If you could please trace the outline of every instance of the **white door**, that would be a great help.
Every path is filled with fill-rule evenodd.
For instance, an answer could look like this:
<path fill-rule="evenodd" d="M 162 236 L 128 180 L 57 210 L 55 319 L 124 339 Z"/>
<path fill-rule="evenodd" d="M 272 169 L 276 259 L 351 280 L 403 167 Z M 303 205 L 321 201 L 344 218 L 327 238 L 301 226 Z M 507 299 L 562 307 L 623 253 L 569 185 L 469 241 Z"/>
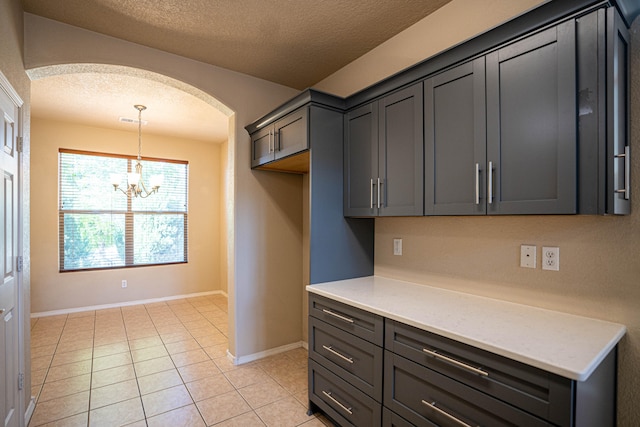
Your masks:
<path fill-rule="evenodd" d="M 3 204 L 0 208 L 0 265 L 1 269 L 0 290 L 0 413 L 3 427 L 18 427 L 22 416 L 19 410 L 19 343 L 18 339 L 20 315 L 19 316 L 18 293 L 19 280 L 17 271 L 18 239 L 18 170 L 19 155 L 17 146 L 19 127 L 19 107 L 8 93 L 9 89 L 0 84 L 0 163 L 2 180 L 0 186 L 0 200 Z"/>

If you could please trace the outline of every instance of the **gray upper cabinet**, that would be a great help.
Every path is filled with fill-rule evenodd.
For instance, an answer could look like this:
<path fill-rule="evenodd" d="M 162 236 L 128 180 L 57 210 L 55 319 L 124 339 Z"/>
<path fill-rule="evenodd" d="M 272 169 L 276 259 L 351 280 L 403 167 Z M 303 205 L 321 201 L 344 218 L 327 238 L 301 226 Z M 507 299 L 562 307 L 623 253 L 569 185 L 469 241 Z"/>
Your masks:
<path fill-rule="evenodd" d="M 345 117 L 345 175 L 344 212 L 345 216 L 408 216 L 423 215 L 423 99 L 422 82 L 390 94 L 383 98 L 348 112 Z"/>
<path fill-rule="evenodd" d="M 487 102 L 487 213 L 492 214 L 571 214 L 577 211 L 577 184 L 576 50 L 575 21 L 570 20 L 488 54 L 486 58 Z"/>
<path fill-rule="evenodd" d="M 430 78 L 425 81 L 425 215 L 536 214 L 576 214 L 577 204 L 576 178 L 577 168 L 575 24 L 571 21 L 536 34 Z"/>
<path fill-rule="evenodd" d="M 251 135 L 251 142 L 252 152 L 251 167 L 254 168 L 301 152 L 309 148 L 308 135 L 308 107 L 302 107 L 271 124 L 257 131 Z"/>
<path fill-rule="evenodd" d="M 486 123 L 485 90 L 485 61 L 482 57 L 471 62 L 461 65 L 424 81 L 425 144 L 425 215 L 477 215 L 486 213 Z"/>
<path fill-rule="evenodd" d="M 607 131 L 608 151 L 607 155 L 608 187 L 607 213 L 618 214 L 630 214 L 630 161 L 629 138 L 629 80 L 628 76 L 629 64 L 629 33 L 620 16 L 614 8 L 608 8 L 607 13 L 608 42 L 607 51 Z"/>
<path fill-rule="evenodd" d="M 345 183 L 343 208 L 345 216 L 365 217 L 375 215 L 374 204 L 374 187 L 377 183 L 374 179 L 374 174 L 377 179 L 378 133 L 378 102 L 372 102 L 349 112 L 345 114 L 344 139 Z"/>

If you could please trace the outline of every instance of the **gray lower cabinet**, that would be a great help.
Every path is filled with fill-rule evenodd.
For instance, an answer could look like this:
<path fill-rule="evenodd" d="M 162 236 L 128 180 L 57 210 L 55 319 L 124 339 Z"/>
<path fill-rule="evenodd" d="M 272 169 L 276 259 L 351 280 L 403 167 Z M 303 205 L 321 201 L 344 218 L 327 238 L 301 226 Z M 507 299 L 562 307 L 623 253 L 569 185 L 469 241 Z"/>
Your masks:
<path fill-rule="evenodd" d="M 615 427 L 616 351 L 612 351 L 585 382 L 574 381 L 450 339 L 394 321 L 385 319 L 384 406 L 416 426 L 446 425 L 533 426 L 593 427 Z"/>
<path fill-rule="evenodd" d="M 311 294 L 309 300 L 309 398 L 312 410 L 320 409 L 341 426 L 381 426 L 382 413 L 383 373 L 383 318 L 377 315 L 325 298 Z"/>
<path fill-rule="evenodd" d="M 345 116 L 345 133 L 344 137 L 345 165 L 344 216 L 368 217 L 375 216 L 415 216 L 423 214 L 423 100 L 422 83 L 418 83 L 392 93 L 382 98 L 348 112 Z"/>
<path fill-rule="evenodd" d="M 614 427 L 616 422 L 615 394 L 616 390 L 616 351 L 610 352 L 586 381 L 578 382 L 390 319 L 314 294 L 309 295 L 309 389 L 310 411 L 320 410 L 341 426 L 481 426 L 558 427 Z"/>

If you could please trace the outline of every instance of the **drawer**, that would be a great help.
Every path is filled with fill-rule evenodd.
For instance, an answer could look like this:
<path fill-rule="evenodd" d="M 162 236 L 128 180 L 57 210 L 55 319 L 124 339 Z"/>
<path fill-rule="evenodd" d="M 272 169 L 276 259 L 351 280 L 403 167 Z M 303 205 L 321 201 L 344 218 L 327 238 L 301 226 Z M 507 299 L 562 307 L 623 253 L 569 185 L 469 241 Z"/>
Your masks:
<path fill-rule="evenodd" d="M 558 425 L 571 425 L 572 382 L 568 379 L 547 372 L 444 337 L 387 319 L 386 324 L 385 348 L 406 358 L 465 384 Z"/>
<path fill-rule="evenodd" d="M 382 348 L 310 316 L 309 321 L 309 356 L 348 382 L 378 401 L 382 402 L 382 378 L 383 352 Z"/>
<path fill-rule="evenodd" d="M 471 426 L 514 427 L 535 427 L 552 426 L 548 422 L 532 415 L 432 370 L 385 350 L 385 380 L 384 405 L 416 426 L 431 426 L 435 425 L 454 426 Z"/>
<path fill-rule="evenodd" d="M 310 293 L 309 296 L 309 315 L 317 318 L 381 347 L 383 346 L 383 328 L 384 326 L 383 317 L 333 300 Z"/>
<path fill-rule="evenodd" d="M 387 408 L 383 406 L 383 416 L 382 427 L 413 427 L 415 426 L 403 418 L 391 411 Z M 435 424 L 431 423 L 427 421 L 427 425 L 430 427 L 439 427 Z"/>
<path fill-rule="evenodd" d="M 309 359 L 309 400 L 342 426 L 371 427 L 379 427 L 381 423 L 381 404 L 338 377 L 311 359 Z"/>

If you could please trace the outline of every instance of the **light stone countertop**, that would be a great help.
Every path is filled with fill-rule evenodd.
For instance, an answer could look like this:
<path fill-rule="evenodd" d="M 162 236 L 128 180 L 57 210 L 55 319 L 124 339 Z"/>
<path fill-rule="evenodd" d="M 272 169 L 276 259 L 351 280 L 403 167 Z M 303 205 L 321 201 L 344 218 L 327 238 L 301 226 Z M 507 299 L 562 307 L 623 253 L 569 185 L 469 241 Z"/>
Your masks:
<path fill-rule="evenodd" d="M 329 298 L 496 354 L 578 381 L 585 381 L 627 331 L 624 325 L 454 291 L 376 276 L 366 277 L 312 285 L 305 287 L 309 292 Z"/>

